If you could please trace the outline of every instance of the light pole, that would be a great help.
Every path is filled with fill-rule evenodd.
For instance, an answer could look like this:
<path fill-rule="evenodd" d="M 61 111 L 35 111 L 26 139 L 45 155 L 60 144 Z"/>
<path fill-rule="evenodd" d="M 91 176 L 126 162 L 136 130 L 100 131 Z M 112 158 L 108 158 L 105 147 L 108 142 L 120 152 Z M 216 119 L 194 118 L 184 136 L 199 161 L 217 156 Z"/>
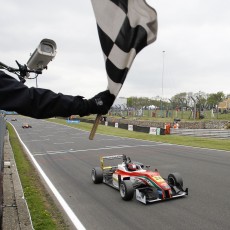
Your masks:
<path fill-rule="evenodd" d="M 165 57 L 165 51 L 162 51 L 163 62 L 162 69 L 162 90 L 161 105 L 161 117 L 165 117 L 163 115 L 163 103 L 164 89 L 164 71 L 165 65 L 164 61 Z"/>

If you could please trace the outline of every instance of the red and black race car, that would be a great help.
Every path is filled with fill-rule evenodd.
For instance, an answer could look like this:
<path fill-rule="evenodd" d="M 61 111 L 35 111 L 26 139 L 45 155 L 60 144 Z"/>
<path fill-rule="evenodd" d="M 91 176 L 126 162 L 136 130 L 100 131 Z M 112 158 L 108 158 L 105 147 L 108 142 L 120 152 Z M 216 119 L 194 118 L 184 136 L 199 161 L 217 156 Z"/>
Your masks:
<path fill-rule="evenodd" d="M 32 128 L 32 126 L 27 123 L 24 123 L 22 126 L 23 130 L 25 128 Z"/>
<path fill-rule="evenodd" d="M 125 155 L 115 155 L 111 156 L 104 156 L 100 158 L 101 166 L 93 168 L 91 174 L 92 180 L 95 184 L 104 183 L 110 186 L 119 190 L 121 195 L 122 199 L 127 201 L 132 199 L 135 194 L 137 200 L 145 204 L 165 200 L 181 197 L 188 195 L 188 188 L 183 189 L 183 179 L 179 173 L 173 173 L 169 174 L 167 179 L 162 178 L 160 174 L 157 169 L 150 171 L 149 168 L 151 166 L 145 166 L 141 163 L 137 162 L 132 162 L 130 158 Z M 118 164 L 115 166 L 105 166 L 105 160 L 114 160 L 116 159 L 122 159 L 122 163 Z"/>

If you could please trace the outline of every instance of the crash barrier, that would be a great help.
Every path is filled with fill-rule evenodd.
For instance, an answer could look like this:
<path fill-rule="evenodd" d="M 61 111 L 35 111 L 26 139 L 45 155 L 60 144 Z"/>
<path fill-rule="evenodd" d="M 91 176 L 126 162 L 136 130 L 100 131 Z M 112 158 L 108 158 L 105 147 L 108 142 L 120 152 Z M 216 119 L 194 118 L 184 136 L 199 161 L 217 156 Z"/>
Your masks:
<path fill-rule="evenodd" d="M 3 116 L 1 114 L 0 116 L 0 226 L 2 226 L 2 210 L 3 194 L 3 167 L 4 145 L 4 139 L 6 131 L 6 122 Z"/>
<path fill-rule="evenodd" d="M 106 119 L 103 119 L 100 124 L 117 128 L 119 128 L 131 131 L 147 133 L 155 135 L 161 135 L 170 134 L 170 132 L 171 124 L 169 123 L 165 124 L 164 128 L 155 127 L 151 127 L 143 126 L 133 125 L 121 123 L 116 122 L 106 121 Z M 79 118 L 81 122 L 92 123 L 94 123 L 94 120 L 91 120 L 83 118 Z"/>
<path fill-rule="evenodd" d="M 126 124 L 115 122 L 105 122 L 104 125 L 110 126 L 114 126 L 116 128 L 126 129 L 126 130 L 139 132 L 148 133 L 154 135 L 163 135 L 170 134 L 171 124 L 169 123 L 165 124 L 165 126 L 164 128 L 154 127 L 150 127 L 134 125 Z M 104 123 L 102 122 L 101 122 L 102 124 Z"/>
<path fill-rule="evenodd" d="M 69 124 L 72 124 L 70 123 L 75 124 L 81 123 L 80 122 L 80 120 L 75 120 L 77 119 L 72 120 L 68 119 L 65 121 Z"/>
<path fill-rule="evenodd" d="M 205 138 L 203 137 L 211 138 L 228 139 L 230 139 L 230 129 L 172 129 L 171 133 L 172 135 L 185 136 L 191 136 L 200 137 Z"/>

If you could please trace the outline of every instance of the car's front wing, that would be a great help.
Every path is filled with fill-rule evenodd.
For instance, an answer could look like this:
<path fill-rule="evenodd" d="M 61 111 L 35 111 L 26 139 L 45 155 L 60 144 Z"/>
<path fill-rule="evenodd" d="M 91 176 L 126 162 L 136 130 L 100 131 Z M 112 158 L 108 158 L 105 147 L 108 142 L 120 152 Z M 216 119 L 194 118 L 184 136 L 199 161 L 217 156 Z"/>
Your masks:
<path fill-rule="evenodd" d="M 175 194 L 173 195 L 169 198 L 162 199 L 158 197 L 147 197 L 146 193 L 145 192 L 145 188 L 137 188 L 135 193 L 136 193 L 136 200 L 140 201 L 140 202 L 145 204 L 157 202 L 161 201 L 168 200 L 176 198 L 183 197 L 187 195 L 188 195 L 188 191 L 187 187 L 184 191 L 179 191 Z"/>

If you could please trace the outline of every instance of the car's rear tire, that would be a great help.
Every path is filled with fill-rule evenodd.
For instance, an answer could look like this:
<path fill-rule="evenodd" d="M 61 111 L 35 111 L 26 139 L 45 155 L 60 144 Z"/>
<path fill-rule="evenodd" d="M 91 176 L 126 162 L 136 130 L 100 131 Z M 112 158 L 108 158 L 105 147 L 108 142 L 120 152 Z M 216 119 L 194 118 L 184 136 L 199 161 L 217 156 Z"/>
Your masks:
<path fill-rule="evenodd" d="M 120 186 L 119 191 L 120 189 L 120 194 L 123 200 L 127 201 L 132 200 L 132 199 L 134 195 L 134 189 L 131 181 L 129 180 L 125 180 L 120 182 Z"/>
<path fill-rule="evenodd" d="M 169 185 L 179 187 L 177 188 L 182 188 L 183 186 L 183 181 L 182 177 L 179 173 L 175 172 L 176 173 L 172 173 L 168 175 L 168 181 Z"/>
<path fill-rule="evenodd" d="M 96 167 L 92 169 L 91 177 L 93 182 L 96 184 L 102 183 L 103 181 L 103 172 L 101 168 L 100 167 Z"/>

